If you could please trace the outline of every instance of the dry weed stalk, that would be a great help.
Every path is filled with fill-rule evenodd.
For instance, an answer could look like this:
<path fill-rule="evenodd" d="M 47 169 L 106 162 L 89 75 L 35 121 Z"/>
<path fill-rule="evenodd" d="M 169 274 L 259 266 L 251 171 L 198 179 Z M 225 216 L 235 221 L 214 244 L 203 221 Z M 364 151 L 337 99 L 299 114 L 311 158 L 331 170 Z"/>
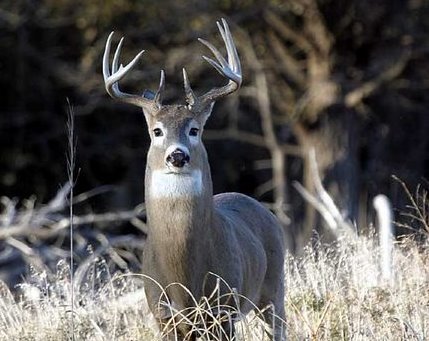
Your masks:
<path fill-rule="evenodd" d="M 396 225 L 411 230 L 416 233 L 423 233 L 429 236 L 429 208 L 428 191 L 419 184 L 416 189 L 414 196 L 403 181 L 396 176 L 393 175 L 392 178 L 400 184 L 404 191 L 410 203 L 410 204 L 406 206 L 409 211 L 407 212 L 400 212 L 401 216 L 405 217 L 410 219 L 412 224 L 417 222 L 417 228 L 410 225 L 410 223 L 403 223 L 397 222 Z"/>

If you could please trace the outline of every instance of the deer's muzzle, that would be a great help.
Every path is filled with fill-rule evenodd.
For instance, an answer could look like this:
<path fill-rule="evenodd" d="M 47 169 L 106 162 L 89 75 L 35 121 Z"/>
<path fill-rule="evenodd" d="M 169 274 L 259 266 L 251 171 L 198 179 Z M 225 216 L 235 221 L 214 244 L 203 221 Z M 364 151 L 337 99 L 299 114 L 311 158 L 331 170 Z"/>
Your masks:
<path fill-rule="evenodd" d="M 182 150 L 180 149 L 175 149 L 175 150 L 168 155 L 167 154 L 166 160 L 167 164 L 174 167 L 178 168 L 182 168 L 183 167 L 188 163 L 189 163 L 190 159 L 189 155 Z"/>

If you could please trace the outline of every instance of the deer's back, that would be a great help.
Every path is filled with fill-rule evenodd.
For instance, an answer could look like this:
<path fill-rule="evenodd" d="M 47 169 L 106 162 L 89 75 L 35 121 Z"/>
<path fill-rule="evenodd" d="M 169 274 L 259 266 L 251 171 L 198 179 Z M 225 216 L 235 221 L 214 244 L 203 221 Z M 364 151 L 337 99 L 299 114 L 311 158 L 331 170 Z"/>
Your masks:
<path fill-rule="evenodd" d="M 234 233 L 250 233 L 256 236 L 264 245 L 268 244 L 279 244 L 284 245 L 284 234 L 281 226 L 274 214 L 272 213 L 260 203 L 254 199 L 243 194 L 237 193 L 223 193 L 214 196 L 214 209 L 227 220 L 233 222 L 230 226 Z M 281 246 L 281 251 L 285 248 Z"/>

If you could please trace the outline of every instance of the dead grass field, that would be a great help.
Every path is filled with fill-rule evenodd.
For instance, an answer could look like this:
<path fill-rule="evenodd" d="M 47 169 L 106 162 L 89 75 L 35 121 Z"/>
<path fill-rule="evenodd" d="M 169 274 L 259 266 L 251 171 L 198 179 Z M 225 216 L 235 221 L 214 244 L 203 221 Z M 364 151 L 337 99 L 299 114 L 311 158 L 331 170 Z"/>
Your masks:
<path fill-rule="evenodd" d="M 288 255 L 285 262 L 287 329 L 289 340 L 424 340 L 429 338 L 429 245 L 420 245 L 410 237 L 395 243 L 393 253 L 393 279 L 387 282 L 380 277 L 380 250 L 374 238 L 361 237 L 341 240 L 334 244 L 306 248 L 300 257 Z M 95 258 L 79 275 L 79 285 L 75 283 L 74 340 L 157 340 L 159 336 L 145 302 L 143 291 L 144 279 L 138 274 L 110 273 L 104 258 Z M 71 318 L 69 270 L 68 263 L 61 261 L 58 265 L 55 276 L 34 272 L 29 274 L 27 282 L 21 284 L 16 288 L 19 295 L 13 294 L 5 284 L 0 285 L 0 340 L 71 340 Z M 262 340 L 263 327 L 256 313 L 237 325 L 240 332 L 239 340 Z"/>

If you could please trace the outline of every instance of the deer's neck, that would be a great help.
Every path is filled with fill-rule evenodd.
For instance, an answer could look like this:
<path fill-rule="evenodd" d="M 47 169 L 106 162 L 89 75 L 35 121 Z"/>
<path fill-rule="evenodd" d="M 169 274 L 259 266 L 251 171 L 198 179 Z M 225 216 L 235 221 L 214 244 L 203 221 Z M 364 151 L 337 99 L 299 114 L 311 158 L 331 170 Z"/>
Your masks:
<path fill-rule="evenodd" d="M 157 280 L 165 285 L 173 282 L 190 283 L 190 278 L 197 274 L 190 274 L 189 269 L 202 267 L 195 263 L 204 262 L 201 256 L 209 245 L 210 236 L 209 227 L 212 221 L 213 211 L 212 183 L 209 170 L 194 171 L 188 176 L 170 174 L 166 175 L 149 169 L 146 172 L 145 200 L 149 231 L 146 245 L 150 250 L 151 257 L 155 260 L 148 262 L 155 262 L 150 266 L 154 266 L 163 274 Z"/>
<path fill-rule="evenodd" d="M 150 238 L 161 238 L 166 243 L 186 243 L 195 234 L 201 238 L 200 231 L 211 223 L 213 208 L 212 184 L 209 169 L 195 170 L 186 175 L 180 174 L 166 174 L 161 171 L 151 170 L 149 167 L 146 171 L 146 182 L 145 197 Z M 171 241 L 166 240 L 166 236 L 171 236 Z"/>

